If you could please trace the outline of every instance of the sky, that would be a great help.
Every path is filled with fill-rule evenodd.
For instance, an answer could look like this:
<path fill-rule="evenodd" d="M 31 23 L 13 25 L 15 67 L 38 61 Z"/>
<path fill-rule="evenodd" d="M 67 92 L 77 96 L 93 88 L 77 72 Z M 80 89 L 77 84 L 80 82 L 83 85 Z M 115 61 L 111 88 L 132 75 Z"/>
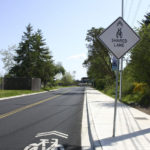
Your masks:
<path fill-rule="evenodd" d="M 18 45 L 21 40 L 24 31 L 26 31 L 26 26 L 30 23 L 33 27 L 34 31 L 41 28 L 44 38 L 46 39 L 46 43 L 49 48 L 55 62 L 56 63 L 61 62 L 67 72 L 74 73 L 75 79 L 80 79 L 87 76 L 86 69 L 82 64 L 87 57 L 88 51 L 86 46 L 87 42 L 85 40 L 88 29 L 89 30 L 93 27 L 97 28 L 101 27 L 106 28 L 116 19 L 121 16 L 121 6 L 122 0 L 0 0 L 0 18 L 1 22 L 0 27 L 0 50 L 8 49 L 8 46 Z M 133 28 L 140 26 L 139 22 L 144 19 L 144 15 L 150 11 L 150 0 L 124 0 L 124 18 L 127 23 Z M 0 74 L 4 75 L 5 71 L 2 60 L 0 55 Z"/>

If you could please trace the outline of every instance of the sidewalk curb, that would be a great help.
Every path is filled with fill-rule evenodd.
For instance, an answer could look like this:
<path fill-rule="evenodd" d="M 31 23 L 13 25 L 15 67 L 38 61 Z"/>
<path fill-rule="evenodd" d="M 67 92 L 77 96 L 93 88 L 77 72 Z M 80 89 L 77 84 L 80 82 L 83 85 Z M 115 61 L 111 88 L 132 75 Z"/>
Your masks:
<path fill-rule="evenodd" d="M 89 146 L 85 146 L 83 145 L 87 145 L 86 140 L 84 139 L 85 137 L 83 135 L 84 134 L 83 132 L 85 132 L 83 128 L 84 128 L 82 123 L 82 140 L 81 144 L 82 142 L 82 150 L 102 150 L 102 146 L 99 140 L 96 130 L 94 123 L 93 116 L 91 111 L 90 104 L 88 104 L 88 102 L 86 89 L 85 87 L 84 96 L 84 102 L 83 113 L 85 113 L 86 113 L 86 115 L 84 114 L 83 117 L 82 122 L 85 122 L 86 120 L 87 127 L 86 131 L 88 135 L 88 141 L 89 143 L 87 144 L 90 144 L 90 148 Z M 87 137 L 85 138 L 87 139 Z M 84 112 L 85 111 L 87 112 Z"/>
<path fill-rule="evenodd" d="M 87 119 L 87 106 L 86 102 L 87 104 L 86 99 L 86 88 L 84 91 L 84 97 L 83 108 L 82 117 L 82 121 L 81 136 L 81 142 L 82 150 L 91 150 L 91 146 L 89 136 L 89 131 L 88 133 L 89 127 Z"/>
<path fill-rule="evenodd" d="M 90 124 L 89 124 L 91 132 L 92 149 L 94 150 L 102 150 L 102 146 L 99 139 L 96 129 L 93 116 L 90 105 L 90 103 L 88 103 L 87 94 L 86 92 L 86 95 L 87 107 L 89 119 L 90 123 L 89 121 Z"/>

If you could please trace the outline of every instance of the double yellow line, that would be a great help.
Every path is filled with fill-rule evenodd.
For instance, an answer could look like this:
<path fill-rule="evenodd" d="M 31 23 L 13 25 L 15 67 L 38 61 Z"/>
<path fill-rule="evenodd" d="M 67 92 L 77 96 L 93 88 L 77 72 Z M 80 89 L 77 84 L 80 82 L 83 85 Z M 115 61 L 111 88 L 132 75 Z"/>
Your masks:
<path fill-rule="evenodd" d="M 67 92 L 66 91 L 60 95 L 58 95 L 45 99 L 32 104 L 30 104 L 26 106 L 16 109 L 7 113 L 0 115 L 0 119 L 2 119 L 17 113 L 27 109 L 31 108 L 35 106 L 43 103 L 53 99 L 60 96 L 70 91 L 69 89 Z"/>

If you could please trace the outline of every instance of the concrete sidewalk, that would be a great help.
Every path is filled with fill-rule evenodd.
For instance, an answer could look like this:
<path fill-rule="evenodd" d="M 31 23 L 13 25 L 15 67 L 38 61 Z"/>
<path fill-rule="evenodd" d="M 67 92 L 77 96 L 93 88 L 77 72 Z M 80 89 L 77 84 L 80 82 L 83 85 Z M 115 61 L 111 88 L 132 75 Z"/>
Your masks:
<path fill-rule="evenodd" d="M 113 128 L 114 106 L 114 99 L 108 96 L 107 96 L 100 92 L 91 88 L 86 88 L 85 95 L 85 103 L 83 113 L 83 118 L 85 118 L 87 113 L 87 119 L 84 119 L 84 122 L 87 122 L 87 126 L 85 126 L 88 132 L 90 138 L 82 141 L 83 149 L 109 150 L 150 150 L 150 115 L 148 115 L 142 112 L 123 104 L 119 102 L 118 101 L 117 108 L 116 129 L 116 137 L 112 138 L 113 132 Z M 85 143 L 88 139 L 90 144 L 90 145 Z M 87 138 L 85 134 L 84 133 L 83 138 Z"/>

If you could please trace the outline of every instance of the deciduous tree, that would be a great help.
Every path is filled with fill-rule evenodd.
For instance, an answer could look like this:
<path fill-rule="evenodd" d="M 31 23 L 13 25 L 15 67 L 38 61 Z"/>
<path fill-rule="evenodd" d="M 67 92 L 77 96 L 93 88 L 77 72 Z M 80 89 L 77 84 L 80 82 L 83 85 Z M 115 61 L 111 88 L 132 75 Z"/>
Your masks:
<path fill-rule="evenodd" d="M 93 80 L 94 80 L 97 87 L 103 89 L 105 85 L 110 85 L 115 77 L 114 73 L 111 69 L 111 60 L 110 55 L 111 55 L 102 44 L 98 41 L 97 37 L 103 30 L 103 28 L 95 29 L 97 28 L 92 28 L 90 31 L 89 29 L 86 37 L 88 52 L 88 58 L 84 61 L 83 65 L 87 67 L 88 71 L 88 76 Z"/>

